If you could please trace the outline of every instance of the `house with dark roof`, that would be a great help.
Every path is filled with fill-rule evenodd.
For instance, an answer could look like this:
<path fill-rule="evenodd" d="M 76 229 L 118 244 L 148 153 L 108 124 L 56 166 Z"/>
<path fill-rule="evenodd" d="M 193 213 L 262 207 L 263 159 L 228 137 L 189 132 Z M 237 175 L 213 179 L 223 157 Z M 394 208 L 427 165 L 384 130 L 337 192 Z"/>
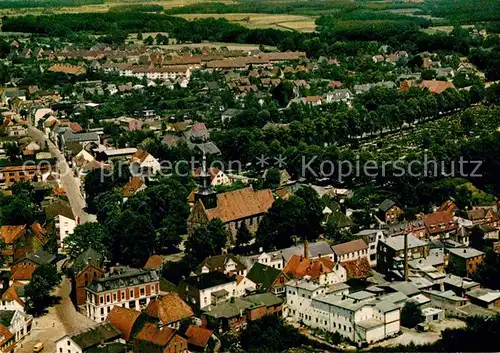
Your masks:
<path fill-rule="evenodd" d="M 387 224 L 393 224 L 398 222 L 398 218 L 404 213 L 403 210 L 398 207 L 395 202 L 389 199 L 385 199 L 378 207 L 377 216 L 379 220 Z"/>
<path fill-rule="evenodd" d="M 69 272 L 73 290 L 71 292 L 71 297 L 75 305 L 80 306 L 85 305 L 87 299 L 86 296 L 86 288 L 94 279 L 104 277 L 104 256 L 92 248 L 88 248 L 78 256 L 69 267 Z"/>
<path fill-rule="evenodd" d="M 153 299 L 144 310 L 144 312 L 149 318 L 153 322 L 162 326 L 167 326 L 179 330 L 181 321 L 193 317 L 194 313 L 190 306 L 184 302 L 178 294 L 174 292 L 170 292 L 163 296 Z"/>
<path fill-rule="evenodd" d="M 112 324 L 108 322 L 104 322 L 83 330 L 70 334 L 64 336 L 56 340 L 56 352 L 77 352 L 81 353 L 88 352 L 89 350 L 102 344 L 115 341 L 121 337 L 121 332 Z"/>
<path fill-rule="evenodd" d="M 290 278 L 280 270 L 257 262 L 253 264 L 253 265 L 246 277 L 250 280 L 255 283 L 257 292 L 264 293 L 268 292 L 276 295 L 280 295 L 284 293 L 285 289 L 285 284 Z"/>
<path fill-rule="evenodd" d="M 325 241 L 319 241 L 307 243 L 307 257 L 311 259 L 323 258 L 327 258 L 334 262 L 335 259 L 334 254 L 332 249 L 329 244 Z M 304 243 L 280 250 L 282 255 L 285 265 L 288 263 L 293 255 L 303 255 L 305 251 L 305 243 Z"/>
<path fill-rule="evenodd" d="M 51 254 L 41 249 L 36 252 L 27 254 L 23 257 L 14 263 L 14 264 L 11 268 L 11 281 L 18 281 L 22 283 L 27 284 L 31 279 L 32 274 L 37 267 L 41 265 L 53 263 L 56 258 L 55 255 Z"/>
<path fill-rule="evenodd" d="M 120 306 L 133 309 L 145 308 L 150 301 L 159 294 L 159 274 L 154 270 L 146 270 L 124 267 L 111 268 L 109 275 L 101 278 L 94 278 L 92 282 L 86 287 L 86 301 L 85 310 L 88 317 L 98 322 L 103 321 L 114 306 Z"/>
<path fill-rule="evenodd" d="M 221 116 L 222 123 L 229 122 L 234 118 L 242 114 L 243 112 L 242 110 L 231 108 L 229 108 L 222 113 Z"/>
<path fill-rule="evenodd" d="M 205 273 L 195 276 L 188 277 L 181 282 L 178 288 L 178 291 L 181 298 L 190 305 L 199 308 L 203 308 L 209 305 L 219 303 L 227 300 L 237 295 L 237 282 L 235 277 L 230 277 L 221 272 L 215 271 L 213 272 Z"/>
<path fill-rule="evenodd" d="M 182 352 L 186 352 L 188 348 L 188 342 L 186 338 L 178 333 L 177 331 L 169 327 L 163 327 L 159 328 L 157 325 L 147 322 L 135 337 L 133 341 L 133 352 L 138 353 L 149 352 L 147 353 Z"/>
<path fill-rule="evenodd" d="M 273 315 L 282 316 L 283 304 L 284 300 L 270 293 L 264 293 L 247 296 L 243 298 L 235 298 L 230 301 L 210 305 L 210 306 L 203 308 L 201 313 L 202 326 L 206 327 L 208 320 L 218 322 L 220 328 L 219 332 L 236 331 L 240 331 L 250 321 L 256 320 L 266 315 Z"/>
<path fill-rule="evenodd" d="M 412 234 L 389 237 L 379 241 L 377 251 L 377 271 L 390 276 L 402 277 L 404 269 L 405 237 L 407 237 L 408 257 L 409 261 L 416 259 L 424 258 L 428 256 L 430 251 L 430 247 L 428 243 L 419 239 Z"/>
<path fill-rule="evenodd" d="M 200 263 L 194 271 L 194 273 L 198 275 L 203 273 L 207 273 L 215 271 L 221 272 L 229 276 L 239 275 L 246 276 L 247 272 L 247 267 L 235 256 L 231 254 L 223 254 L 219 255 L 207 257 L 201 264 Z"/>

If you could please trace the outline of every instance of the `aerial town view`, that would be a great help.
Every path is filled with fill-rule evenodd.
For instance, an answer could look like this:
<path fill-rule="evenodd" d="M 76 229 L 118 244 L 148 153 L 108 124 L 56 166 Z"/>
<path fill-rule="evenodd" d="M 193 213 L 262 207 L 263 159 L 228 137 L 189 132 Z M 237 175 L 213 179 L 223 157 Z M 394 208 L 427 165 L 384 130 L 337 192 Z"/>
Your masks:
<path fill-rule="evenodd" d="M 500 352 L 500 0 L 0 0 L 0 353 L 160 353 L 487 352 Z"/>

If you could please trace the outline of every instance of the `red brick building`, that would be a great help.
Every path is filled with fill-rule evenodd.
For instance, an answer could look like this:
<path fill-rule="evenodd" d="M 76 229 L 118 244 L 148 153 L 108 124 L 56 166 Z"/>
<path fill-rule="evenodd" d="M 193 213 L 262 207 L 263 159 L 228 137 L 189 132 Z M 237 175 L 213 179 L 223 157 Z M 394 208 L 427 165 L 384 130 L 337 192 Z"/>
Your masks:
<path fill-rule="evenodd" d="M 90 248 L 89 248 L 77 257 L 69 269 L 70 275 L 71 273 L 72 288 L 71 296 L 74 304 L 78 306 L 85 305 L 87 299 L 86 288 L 93 280 L 104 276 L 104 257 L 98 252 Z"/>

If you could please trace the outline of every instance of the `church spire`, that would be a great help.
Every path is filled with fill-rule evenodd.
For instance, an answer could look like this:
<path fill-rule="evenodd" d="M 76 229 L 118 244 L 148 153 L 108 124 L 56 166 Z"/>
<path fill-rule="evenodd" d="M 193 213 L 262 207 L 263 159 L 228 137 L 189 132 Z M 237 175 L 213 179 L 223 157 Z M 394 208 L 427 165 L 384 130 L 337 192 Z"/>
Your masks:
<path fill-rule="evenodd" d="M 215 208 L 217 205 L 217 197 L 216 192 L 212 189 L 211 184 L 211 177 L 207 167 L 206 155 L 207 154 L 203 153 L 201 171 L 197 181 L 198 181 L 199 187 L 198 191 L 195 194 L 195 202 L 201 200 L 207 210 L 208 209 Z"/>

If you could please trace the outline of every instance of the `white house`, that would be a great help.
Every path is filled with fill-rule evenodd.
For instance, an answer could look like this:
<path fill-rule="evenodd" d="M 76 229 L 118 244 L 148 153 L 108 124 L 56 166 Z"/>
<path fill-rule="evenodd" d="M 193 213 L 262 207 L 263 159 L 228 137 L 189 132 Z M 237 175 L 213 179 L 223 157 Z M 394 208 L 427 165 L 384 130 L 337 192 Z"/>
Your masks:
<path fill-rule="evenodd" d="M 9 322 L 9 325 L 7 327 L 14 336 L 15 343 L 19 341 L 25 337 L 30 334 L 32 326 L 33 318 L 32 316 L 27 314 L 21 310 L 1 310 L 0 315 L 5 323 Z"/>
<path fill-rule="evenodd" d="M 377 249 L 379 240 L 385 240 L 384 232 L 379 229 L 366 229 L 352 235 L 357 238 L 363 239 L 368 246 L 368 250 L 369 262 L 371 267 L 375 267 L 377 262 L 376 263 L 377 255 Z"/>
<path fill-rule="evenodd" d="M 268 252 L 264 252 L 262 248 L 259 249 L 259 254 L 247 256 L 241 256 L 240 259 L 246 264 L 247 268 L 250 268 L 257 262 L 264 265 L 281 270 L 283 269 L 284 265 L 283 258 L 280 251 Z"/>
<path fill-rule="evenodd" d="M 74 230 L 78 224 L 78 220 L 75 216 L 69 203 L 69 202 L 62 200 L 55 200 L 48 204 L 45 208 L 45 212 L 47 219 L 53 219 L 56 231 L 59 235 L 58 244 L 60 247 L 62 252 L 64 252 L 64 240 L 71 234 L 73 234 Z"/>
<path fill-rule="evenodd" d="M 161 170 L 161 166 L 159 161 L 157 159 L 147 152 L 139 150 L 130 158 L 130 164 L 132 176 L 149 175 L 153 175 L 157 173 Z"/>
<path fill-rule="evenodd" d="M 256 283 L 246 277 L 242 276 L 237 276 L 236 281 L 237 285 L 236 286 L 236 296 L 239 297 L 243 296 L 249 293 L 249 292 L 253 292 L 255 291 L 257 287 Z"/>
<path fill-rule="evenodd" d="M 109 322 L 105 322 L 97 325 L 69 335 L 66 335 L 56 340 L 56 353 L 82 353 L 87 351 L 92 348 L 108 342 L 120 340 L 120 331 Z"/>
<path fill-rule="evenodd" d="M 247 266 L 240 261 L 237 257 L 231 254 L 222 254 L 205 258 L 203 262 L 199 265 L 197 267 L 194 272 L 196 274 L 204 274 L 217 271 L 225 274 L 229 276 L 237 275 L 238 276 L 246 276 L 247 272 Z"/>
<path fill-rule="evenodd" d="M 225 185 L 229 185 L 232 183 L 230 178 L 221 170 L 217 168 L 208 168 L 208 172 L 210 176 L 211 184 L 211 186 Z M 197 168 L 194 172 L 195 176 L 199 176 L 201 173 L 201 168 Z"/>
<path fill-rule="evenodd" d="M 338 244 L 333 246 L 332 249 L 335 255 L 335 260 L 338 262 L 343 262 L 348 261 L 357 260 L 361 258 L 368 258 L 368 247 L 365 242 L 361 239 L 356 239 L 349 242 Z"/>
<path fill-rule="evenodd" d="M 237 286 L 237 282 L 235 277 L 230 277 L 221 272 L 215 271 L 214 272 L 204 273 L 200 275 L 188 277 L 183 281 L 179 287 L 179 294 L 188 304 L 196 306 L 201 309 L 209 305 L 214 305 L 222 301 L 225 301 L 232 297 L 238 297 Z"/>

